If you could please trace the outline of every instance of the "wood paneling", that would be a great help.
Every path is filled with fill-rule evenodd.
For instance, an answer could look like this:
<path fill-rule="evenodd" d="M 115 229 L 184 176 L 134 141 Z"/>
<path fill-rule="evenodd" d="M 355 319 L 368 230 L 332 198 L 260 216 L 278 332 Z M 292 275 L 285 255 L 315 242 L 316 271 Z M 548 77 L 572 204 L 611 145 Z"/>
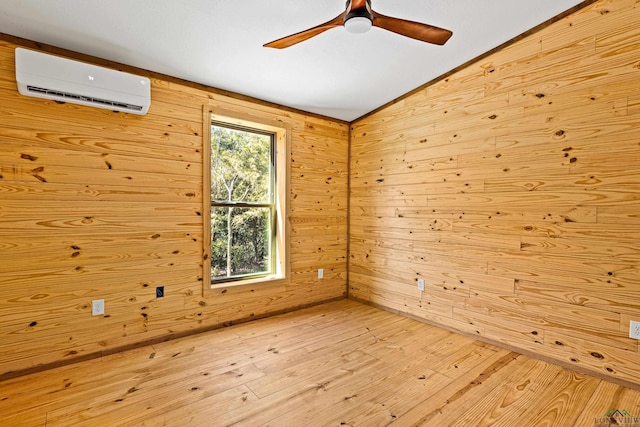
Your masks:
<path fill-rule="evenodd" d="M 640 321 L 640 132 L 639 88 L 640 2 L 629 0 L 601 0 L 428 87 L 352 124 L 350 246 L 350 295 L 448 327 L 599 374 L 640 384 L 638 341 L 628 338 L 629 319 Z M 530 424 L 544 423 L 544 414 L 530 414 Z M 417 291 L 416 278 L 426 279 L 425 293 Z M 476 422 L 485 408 L 472 416 Z M 496 388 L 497 400 L 505 396 Z"/>
<path fill-rule="evenodd" d="M 18 43 L 35 50 L 37 45 L 3 36 L 0 45 L 0 275 L 0 375 L 77 358 L 251 318 L 341 297 L 346 293 L 348 124 L 228 95 L 223 92 L 99 60 L 91 61 L 152 78 L 152 103 L 149 113 L 144 117 L 20 96 L 15 83 L 14 50 Z M 287 128 L 291 136 L 290 205 L 291 241 L 291 274 L 286 282 L 203 294 L 202 268 L 203 238 L 203 107 L 213 105 L 217 111 Z M 91 317 L 91 300 L 105 298 L 106 316 Z M 51 51 L 84 60 L 92 59 L 50 47 Z M 155 299 L 155 286 L 165 286 L 165 298 Z M 318 281 L 316 269 L 325 268 L 325 278 Z"/>

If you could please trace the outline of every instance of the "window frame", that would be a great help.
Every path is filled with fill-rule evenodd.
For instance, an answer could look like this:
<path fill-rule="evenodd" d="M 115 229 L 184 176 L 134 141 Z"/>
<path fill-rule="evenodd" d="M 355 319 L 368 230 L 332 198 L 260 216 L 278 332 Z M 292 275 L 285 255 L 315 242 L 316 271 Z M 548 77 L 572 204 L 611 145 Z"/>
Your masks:
<path fill-rule="evenodd" d="M 277 274 L 277 222 L 278 212 L 276 199 L 277 185 L 277 173 L 279 166 L 277 160 L 277 134 L 253 127 L 249 127 L 233 125 L 227 122 L 220 122 L 212 119 L 210 126 L 227 129 L 235 131 L 266 136 L 269 138 L 269 155 L 270 159 L 269 186 L 268 202 L 247 202 L 219 201 L 211 200 L 210 205 L 212 210 L 218 208 L 261 208 L 269 210 L 269 252 L 270 256 L 269 263 L 269 267 L 267 272 L 250 273 L 228 277 L 211 278 L 212 285 L 242 280 L 256 279 L 271 276 Z M 209 159 L 211 162 L 211 155 Z"/>
<path fill-rule="evenodd" d="M 203 178 L 203 287 L 204 291 L 237 286 L 258 284 L 263 282 L 280 283 L 289 278 L 289 219 L 288 204 L 290 157 L 289 136 L 290 132 L 285 128 L 260 121 L 243 119 L 241 114 L 226 115 L 217 113 L 212 107 L 204 107 Z M 272 188 L 275 207 L 275 214 L 271 221 L 272 225 L 272 251 L 273 274 L 265 274 L 241 276 L 211 280 L 211 241 L 212 237 L 211 222 L 212 203 L 211 196 L 211 125 L 273 135 L 272 150 L 272 164 L 276 166 L 273 176 L 275 182 Z M 258 205 L 252 204 L 236 203 L 235 207 L 255 207 Z"/>

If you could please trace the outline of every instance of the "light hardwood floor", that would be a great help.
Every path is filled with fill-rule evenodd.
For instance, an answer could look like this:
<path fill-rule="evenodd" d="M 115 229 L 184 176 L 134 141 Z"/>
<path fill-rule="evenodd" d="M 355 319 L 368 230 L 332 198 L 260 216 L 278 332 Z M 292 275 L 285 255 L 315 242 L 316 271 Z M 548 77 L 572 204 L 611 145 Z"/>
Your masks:
<path fill-rule="evenodd" d="M 255 426 L 372 426 L 385 425 L 412 426 L 485 425 L 500 426 L 594 426 L 596 419 L 613 409 L 625 410 L 632 415 L 640 415 L 640 392 L 577 373 L 353 301 L 343 300 L 294 312 L 8 380 L 0 383 L 0 426 L 111 426 L 120 425 L 221 426 L 232 425 Z"/>

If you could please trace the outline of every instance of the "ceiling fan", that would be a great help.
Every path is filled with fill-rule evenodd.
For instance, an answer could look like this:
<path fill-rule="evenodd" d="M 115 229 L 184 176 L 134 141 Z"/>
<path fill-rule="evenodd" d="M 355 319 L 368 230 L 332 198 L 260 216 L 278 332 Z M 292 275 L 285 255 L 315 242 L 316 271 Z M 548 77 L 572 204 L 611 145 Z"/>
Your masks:
<path fill-rule="evenodd" d="M 289 36 L 268 43 L 263 46 L 280 49 L 286 48 L 311 38 L 335 27 L 344 26 L 349 32 L 358 33 L 365 33 L 373 26 L 378 27 L 411 38 L 433 44 L 444 45 L 452 35 L 451 31 L 430 25 L 382 15 L 374 11 L 371 7 L 371 0 L 347 0 L 345 11 L 333 19 L 317 26 Z"/>

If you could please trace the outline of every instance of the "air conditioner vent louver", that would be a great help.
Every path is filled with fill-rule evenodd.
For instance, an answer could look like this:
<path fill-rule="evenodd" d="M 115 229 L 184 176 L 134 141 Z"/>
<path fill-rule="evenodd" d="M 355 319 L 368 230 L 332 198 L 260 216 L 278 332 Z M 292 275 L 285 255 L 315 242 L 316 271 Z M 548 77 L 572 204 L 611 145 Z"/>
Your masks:
<path fill-rule="evenodd" d="M 49 89 L 32 86 L 27 86 L 28 91 L 50 96 L 51 97 L 62 98 L 72 100 L 76 100 L 91 103 L 95 103 L 118 108 L 135 111 L 142 111 L 144 106 L 128 104 L 110 100 L 102 99 L 81 95 Z"/>
<path fill-rule="evenodd" d="M 150 82 L 148 78 L 43 53 L 22 48 L 16 48 L 16 78 L 18 90 L 22 95 L 53 100 L 59 102 L 66 102 L 140 115 L 146 114 L 149 108 L 151 100 L 150 93 Z"/>

